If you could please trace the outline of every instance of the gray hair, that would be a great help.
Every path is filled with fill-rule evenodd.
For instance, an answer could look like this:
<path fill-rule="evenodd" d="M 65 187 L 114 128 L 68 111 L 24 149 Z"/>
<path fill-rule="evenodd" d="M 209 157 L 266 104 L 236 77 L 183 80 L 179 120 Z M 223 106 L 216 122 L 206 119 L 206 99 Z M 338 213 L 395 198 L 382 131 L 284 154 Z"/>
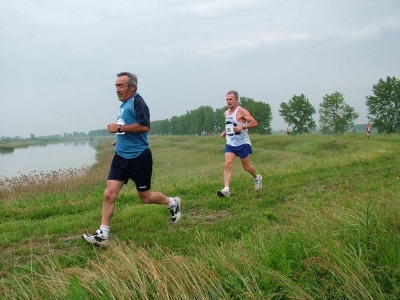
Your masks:
<path fill-rule="evenodd" d="M 116 75 L 117 77 L 126 76 L 124 75 L 128 76 L 128 87 L 135 86 L 136 86 L 136 90 L 137 88 L 138 80 L 136 75 L 129 72 L 121 72 Z"/>
<path fill-rule="evenodd" d="M 239 95 L 237 91 L 233 90 L 229 90 L 231 91 L 228 91 L 226 95 L 233 94 L 236 99 L 239 99 Z"/>

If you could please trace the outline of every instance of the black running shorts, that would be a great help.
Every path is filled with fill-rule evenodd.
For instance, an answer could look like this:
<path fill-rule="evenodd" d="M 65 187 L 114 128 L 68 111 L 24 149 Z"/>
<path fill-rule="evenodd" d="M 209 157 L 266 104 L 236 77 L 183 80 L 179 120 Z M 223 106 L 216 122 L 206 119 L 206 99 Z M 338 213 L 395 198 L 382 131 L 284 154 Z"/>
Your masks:
<path fill-rule="evenodd" d="M 115 154 L 112 161 L 108 177 L 108 180 L 124 181 L 125 185 L 131 178 L 135 183 L 137 191 L 145 191 L 150 190 L 151 186 L 152 166 L 153 165 L 152 154 L 149 148 L 146 148 L 138 157 L 131 159 L 126 159 L 116 153 Z"/>

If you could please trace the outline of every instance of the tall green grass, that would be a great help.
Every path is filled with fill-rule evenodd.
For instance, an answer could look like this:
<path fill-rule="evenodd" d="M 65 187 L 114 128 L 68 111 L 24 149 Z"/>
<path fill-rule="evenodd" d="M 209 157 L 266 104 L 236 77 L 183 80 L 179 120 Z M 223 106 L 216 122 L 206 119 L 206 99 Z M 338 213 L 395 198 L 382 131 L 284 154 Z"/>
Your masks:
<path fill-rule="evenodd" d="M 215 192 L 223 186 L 223 140 L 218 137 L 152 136 L 150 141 L 154 162 L 152 189 L 170 196 L 178 195 L 183 198 L 183 219 L 177 224 L 170 224 L 168 210 L 162 206 L 141 204 L 132 183 L 124 187 L 119 196 L 111 228 L 111 246 L 100 250 L 84 244 L 80 237 L 83 232 L 93 233 L 99 226 L 103 191 L 113 150 L 108 140 L 100 144 L 98 150 L 98 163 L 91 169 L 77 177 L 60 178 L 39 188 L 33 181 L 22 188 L 18 185 L 13 189 L 2 190 L 0 216 L 0 298 L 9 299 L 332 299 L 400 299 L 400 215 L 399 206 L 400 164 L 400 136 L 375 135 L 368 141 L 364 135 L 351 134 L 336 137 L 316 135 L 294 136 L 252 136 L 253 148 L 252 163 L 263 176 L 264 186 L 260 192 L 255 192 L 251 176 L 243 171 L 239 160 L 234 164 L 230 198 L 219 199 Z"/>

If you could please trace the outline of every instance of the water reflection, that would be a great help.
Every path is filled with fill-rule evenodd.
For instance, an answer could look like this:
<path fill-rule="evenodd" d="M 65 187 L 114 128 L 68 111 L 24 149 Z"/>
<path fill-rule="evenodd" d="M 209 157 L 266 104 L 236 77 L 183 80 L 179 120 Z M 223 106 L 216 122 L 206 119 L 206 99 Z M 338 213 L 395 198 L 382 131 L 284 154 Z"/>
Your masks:
<path fill-rule="evenodd" d="M 7 150 L 2 149 L 2 152 L 1 150 L 0 155 L 10 155 L 14 152 L 14 148 L 10 148 L 12 149 L 5 149 Z"/>
<path fill-rule="evenodd" d="M 10 147 L 0 146 L 0 154 L 4 154 L 3 153 L 5 154 L 14 152 L 14 148 Z"/>
<path fill-rule="evenodd" d="M 89 145 L 93 147 L 97 144 L 97 140 L 78 140 L 74 141 L 65 141 L 64 144 L 75 146 L 79 146 L 88 144 Z"/>
<path fill-rule="evenodd" d="M 26 148 L 15 148 L 13 152 L 4 153 L 0 153 L 0 176 L 7 177 L 18 176 L 22 174 L 28 174 L 34 171 L 38 172 L 71 168 L 80 168 L 85 165 L 92 165 L 95 161 L 95 156 L 96 152 L 95 147 L 97 143 L 97 140 L 77 140 L 75 141 L 65 141 L 60 143 L 56 143 L 33 145 Z"/>

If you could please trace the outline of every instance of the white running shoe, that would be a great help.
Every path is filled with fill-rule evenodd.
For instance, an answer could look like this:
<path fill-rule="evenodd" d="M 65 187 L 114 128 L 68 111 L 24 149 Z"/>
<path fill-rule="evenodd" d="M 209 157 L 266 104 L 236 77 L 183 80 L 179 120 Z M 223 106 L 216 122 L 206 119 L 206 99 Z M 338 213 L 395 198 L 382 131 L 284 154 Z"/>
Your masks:
<path fill-rule="evenodd" d="M 230 191 L 224 188 L 224 189 L 221 190 L 217 192 L 217 195 L 220 197 L 230 197 Z"/>
<path fill-rule="evenodd" d="M 172 223 L 177 223 L 181 218 L 182 201 L 180 197 L 175 197 L 173 198 L 176 202 L 176 205 L 170 208 L 169 209 L 169 210 L 171 214 L 171 219 Z"/>
<path fill-rule="evenodd" d="M 108 237 L 106 237 L 104 236 L 102 231 L 99 228 L 93 235 L 89 235 L 83 234 L 82 237 L 87 243 L 97 246 L 107 246 L 108 244 Z"/>
<path fill-rule="evenodd" d="M 255 189 L 257 191 L 261 190 L 262 186 L 262 177 L 261 175 L 257 175 L 257 177 L 258 178 L 254 179 Z"/>

